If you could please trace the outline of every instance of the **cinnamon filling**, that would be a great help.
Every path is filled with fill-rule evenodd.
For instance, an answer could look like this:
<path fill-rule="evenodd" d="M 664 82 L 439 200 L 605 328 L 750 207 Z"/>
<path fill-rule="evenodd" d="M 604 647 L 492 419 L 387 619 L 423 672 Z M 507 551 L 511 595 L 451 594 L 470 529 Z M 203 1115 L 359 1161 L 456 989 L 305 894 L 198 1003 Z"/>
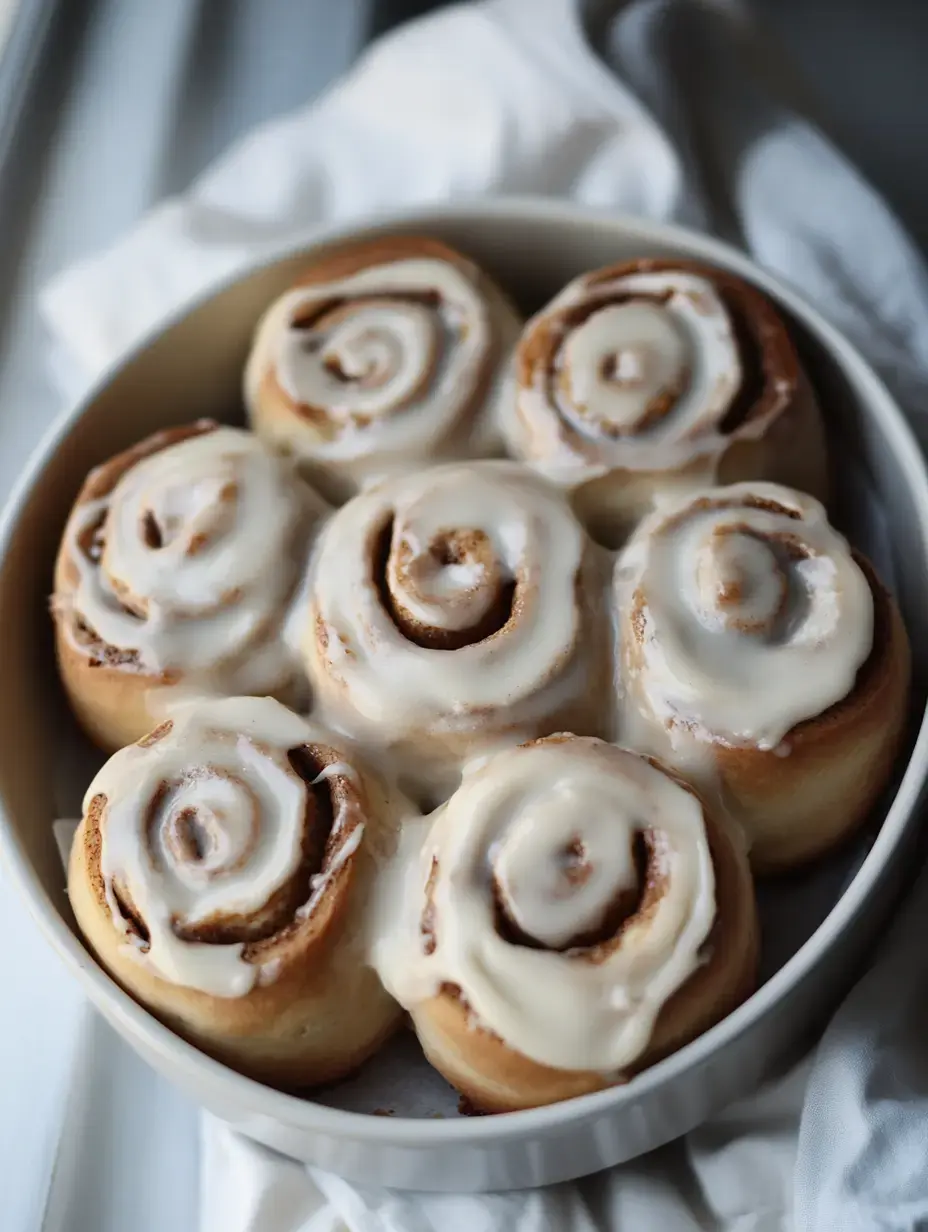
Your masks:
<path fill-rule="evenodd" d="M 724 435 L 731 435 L 750 418 L 752 411 L 756 411 L 769 382 L 773 380 L 775 374 L 765 371 L 765 355 L 757 332 L 764 327 L 762 321 L 754 325 L 737 296 L 723 286 L 718 288 L 721 299 L 729 315 L 741 365 L 742 377 L 740 385 L 731 403 L 718 425 L 718 431 Z"/>
<path fill-rule="evenodd" d="M 403 369 L 403 344 L 390 325 L 391 316 L 441 312 L 443 300 L 437 291 L 388 290 L 342 298 L 332 297 L 302 307 L 289 323 L 289 329 L 299 336 L 298 348 L 305 357 L 312 357 L 331 381 L 350 389 L 372 392 L 389 386 Z M 295 411 L 314 425 L 324 439 L 332 439 L 342 420 L 363 431 L 385 413 L 402 409 L 425 394 L 434 377 L 440 349 L 436 330 L 429 349 L 411 379 L 393 390 L 392 400 L 378 407 L 329 406 L 318 390 L 315 395 L 291 393 Z M 378 310 L 388 316 L 377 320 Z"/>
<path fill-rule="evenodd" d="M 89 652 L 88 665 L 92 667 L 104 666 L 117 667 L 140 667 L 140 655 L 137 649 L 111 646 L 102 639 L 83 616 L 74 612 L 72 623 L 75 639 Z M 77 539 L 77 548 L 98 569 L 106 547 L 106 524 L 109 510 L 103 510 L 97 519 L 83 528 Z M 145 620 L 145 613 L 131 603 L 131 597 L 122 593 L 119 587 L 114 587 L 114 597 L 125 614 L 140 621 Z"/>
<path fill-rule="evenodd" d="M 326 779 L 313 783 L 331 761 L 323 751 L 312 746 L 301 746 L 288 751 L 288 761 L 307 787 L 307 797 L 300 864 L 292 876 L 271 897 L 261 911 L 248 917 L 225 914 L 192 924 L 176 919 L 172 922 L 175 935 L 184 940 L 209 944 L 226 945 L 244 942 L 253 945 L 273 938 L 277 940 L 301 924 L 296 912 L 312 896 L 312 878 L 324 870 L 337 809 L 333 800 L 332 780 Z M 204 848 L 199 841 L 200 830 L 195 817 L 186 817 L 186 834 L 192 858 L 202 858 Z M 154 800 L 149 815 L 155 812 L 158 803 Z M 247 949 L 242 957 L 249 958 Z"/>
<path fill-rule="evenodd" d="M 759 636 L 772 643 L 786 641 L 808 616 L 810 596 L 802 579 L 793 567 L 797 562 L 810 559 L 814 554 L 798 536 L 787 532 L 761 532 L 746 522 L 735 521 L 715 526 L 711 537 L 713 554 L 710 560 L 697 562 L 697 574 L 711 604 L 722 617 L 724 625 L 733 632 Z M 739 537 L 757 544 L 769 552 L 768 564 L 774 575 L 770 579 L 776 590 L 767 607 L 751 613 L 751 602 L 758 579 L 739 567 L 737 557 L 726 561 L 726 547 Z M 667 522 L 661 529 L 662 534 L 672 533 L 691 516 L 712 510 L 757 509 L 794 520 L 802 518 L 799 512 L 769 501 L 749 497 L 731 501 L 719 501 L 706 497 L 693 502 L 691 506 Z M 637 640 L 644 638 L 643 609 L 648 606 L 639 589 L 634 596 L 631 622 Z"/>
<path fill-rule="evenodd" d="M 406 543 L 394 544 L 395 519 L 389 518 L 376 537 L 373 553 L 373 579 L 383 607 L 399 631 L 410 641 L 422 648 L 453 651 L 483 641 L 503 629 L 513 618 L 517 596 L 517 581 L 501 578 L 491 542 L 482 530 L 462 529 L 443 531 L 429 545 L 428 552 L 437 570 L 469 565 L 479 572 L 479 579 L 466 594 L 482 593 L 487 601 L 473 606 L 481 609 L 475 622 L 456 627 L 441 627 L 424 623 L 404 606 L 389 584 L 391 554 L 395 553 L 396 574 L 411 591 L 418 589 L 409 569 L 412 552 Z M 453 604 L 455 596 L 449 595 L 448 602 Z"/>
<path fill-rule="evenodd" d="M 197 810 L 191 807 L 184 810 L 179 814 L 174 831 L 169 839 L 178 859 L 188 863 L 199 863 L 203 861 L 210 847 L 209 837 L 199 820 Z"/>
<path fill-rule="evenodd" d="M 787 517 L 796 521 L 802 521 L 803 514 L 797 509 L 784 506 L 775 501 L 747 494 L 731 499 L 719 499 L 713 496 L 705 496 L 694 499 L 663 523 L 661 532 L 666 533 L 683 524 L 694 515 L 712 510 L 739 509 L 753 509 L 779 516 Z"/>
<path fill-rule="evenodd" d="M 654 836 L 650 830 L 635 831 L 632 841 L 632 854 L 636 875 L 634 888 L 620 890 L 606 907 L 600 921 L 595 927 L 572 937 L 562 946 L 552 947 L 544 944 L 522 930 L 512 915 L 500 887 L 494 878 L 492 884 L 494 925 L 498 934 L 509 944 L 526 948 L 562 952 L 587 950 L 613 942 L 627 923 L 640 915 L 649 889 L 655 882 L 655 871 L 651 868 L 654 858 Z M 565 845 L 563 856 L 566 878 L 572 884 L 581 885 L 591 874 L 582 842 L 575 838 Z"/>
<path fill-rule="evenodd" d="M 584 298 L 550 315 L 540 328 L 530 332 L 518 350 L 518 379 L 525 388 L 535 383 L 538 373 L 544 373 L 545 393 L 552 405 L 559 406 L 560 360 L 566 338 L 602 309 L 636 302 L 664 305 L 675 296 L 672 288 L 663 293 L 611 290 L 609 285 L 637 275 L 694 275 L 710 282 L 727 314 L 741 372 L 741 382 L 711 430 L 725 437 L 734 434 L 748 421 L 782 410 L 793 396 L 798 378 L 797 358 L 785 326 L 774 307 L 763 294 L 722 271 L 693 262 L 646 259 L 610 266 L 587 277 Z M 645 433 L 668 416 L 688 384 L 689 376 L 658 392 L 634 424 L 589 423 L 589 432 L 615 439 L 631 433 Z M 599 375 L 608 382 L 623 374 L 614 357 L 606 357 Z M 685 295 L 697 311 L 707 312 L 697 293 L 686 291 Z M 709 424 L 694 424 L 693 435 L 699 435 Z"/>
<path fill-rule="evenodd" d="M 105 666 L 114 667 L 141 668 L 141 659 L 138 650 L 118 648 L 105 643 L 81 616 L 73 616 L 73 628 L 76 640 L 88 653 L 87 665 L 92 668 Z M 125 609 L 128 615 L 135 615 L 129 609 Z"/>
<path fill-rule="evenodd" d="M 426 955 L 430 955 L 434 953 L 437 947 L 436 926 L 434 898 L 434 891 L 439 873 L 439 867 L 437 859 L 433 858 L 431 863 L 429 876 L 425 889 L 425 906 L 420 921 L 420 933 L 423 939 L 423 950 Z"/>
<path fill-rule="evenodd" d="M 548 374 L 548 398 L 557 403 L 569 394 L 569 378 L 566 366 L 561 361 L 561 349 L 564 339 L 602 309 L 632 303 L 648 303 L 661 307 L 672 299 L 674 292 L 669 290 L 661 293 L 628 292 L 594 295 L 584 302 L 564 310 L 553 326 L 549 337 L 545 339 L 547 354 L 544 359 Z M 642 410 L 641 414 L 634 423 L 628 424 L 598 420 L 588 425 L 596 434 L 618 439 L 625 436 L 646 432 L 669 415 L 689 384 L 692 374 L 688 368 L 682 371 L 674 381 L 660 389 Z M 645 365 L 632 349 L 621 348 L 601 361 L 600 376 L 608 382 L 631 388 L 640 383 Z"/>
<path fill-rule="evenodd" d="M 105 525 L 108 511 L 104 510 L 97 519 L 83 528 L 77 540 L 78 547 L 90 562 L 97 565 L 102 557 L 105 546 Z"/>
<path fill-rule="evenodd" d="M 160 550 L 164 545 L 164 539 L 160 525 L 156 516 L 153 511 L 147 510 L 143 516 L 142 527 L 142 537 L 147 547 L 155 551 Z"/>
<path fill-rule="evenodd" d="M 778 404 L 782 407 L 794 393 L 797 377 L 797 361 L 785 325 L 780 319 L 776 309 L 761 292 L 736 277 L 698 262 L 654 260 L 645 259 L 600 270 L 599 280 L 606 281 L 634 273 L 684 272 L 694 274 L 710 281 L 728 313 L 742 371 L 740 387 L 717 427 L 722 435 L 731 435 L 752 417 L 764 414 Z M 597 280 L 592 280 L 591 287 L 597 287 Z"/>
<path fill-rule="evenodd" d="M 115 883 L 111 886 L 113 897 L 130 933 L 134 935 L 147 947 L 150 943 L 150 933 L 145 923 L 136 910 L 126 889 Z"/>

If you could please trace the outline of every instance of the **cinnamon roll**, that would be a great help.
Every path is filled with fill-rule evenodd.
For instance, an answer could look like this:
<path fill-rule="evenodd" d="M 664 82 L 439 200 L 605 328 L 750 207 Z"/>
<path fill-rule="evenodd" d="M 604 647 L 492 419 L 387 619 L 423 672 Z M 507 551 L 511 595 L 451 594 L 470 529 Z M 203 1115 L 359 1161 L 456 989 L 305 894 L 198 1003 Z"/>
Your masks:
<path fill-rule="evenodd" d="M 886 784 L 904 734 L 910 674 L 910 648 L 898 607 L 869 564 L 829 523 L 823 507 L 812 498 L 776 485 L 754 483 L 709 490 L 693 498 L 667 502 L 642 524 L 620 558 L 615 590 L 622 631 L 620 687 L 623 740 L 659 755 L 716 798 L 743 825 L 751 846 L 751 862 L 759 873 L 789 867 L 826 851 L 861 822 Z"/>
<path fill-rule="evenodd" d="M 557 735 L 500 752 L 466 774 L 457 792 L 437 811 L 417 859 L 391 888 L 397 907 L 373 949 L 373 960 L 387 987 L 409 1011 L 419 1038 L 431 1063 L 480 1110 L 505 1111 L 552 1103 L 620 1082 L 704 1032 L 751 993 L 756 975 L 758 932 L 752 882 L 742 846 L 706 809 L 694 790 L 653 761 L 594 738 Z"/>
<path fill-rule="evenodd" d="M 180 686 L 227 693 L 269 694 L 296 701 L 303 673 L 279 636 L 282 619 L 304 565 L 309 536 L 324 507 L 286 461 L 276 457 L 250 433 L 205 422 L 158 433 L 95 469 L 87 478 L 68 521 L 57 560 L 52 607 L 60 672 L 75 714 L 94 740 L 110 751 L 143 736 L 161 717 L 160 703 Z"/>
<path fill-rule="evenodd" d="M 305 661 L 316 704 L 328 723 L 381 749 L 412 790 L 446 792 L 455 786 L 462 761 L 500 741 L 512 742 L 569 725 L 584 733 L 598 731 L 608 705 L 602 679 L 608 676 L 608 638 L 603 585 L 605 554 L 589 540 L 560 492 L 516 463 L 489 461 L 439 467 L 385 482 L 357 496 L 335 513 L 318 540 L 309 576 L 310 605 L 302 623 Z"/>
<path fill-rule="evenodd" d="M 782 317 L 765 295 L 732 274 L 689 261 L 645 259 L 610 266 L 577 278 L 527 324 L 516 354 L 516 379 L 506 426 L 511 450 L 572 490 L 578 510 L 597 536 L 614 547 L 650 506 L 654 493 L 757 478 L 790 484 L 824 498 L 827 485 L 825 441 L 818 407 Z"/>
<path fill-rule="evenodd" d="M 433 460 L 498 455 L 503 448 L 493 413 L 498 377 L 518 337 L 522 320 L 499 288 L 472 261 L 442 243 L 428 238 L 397 236 L 359 242 L 317 259 L 294 287 L 273 304 L 259 324 L 245 376 L 245 399 L 255 430 L 277 448 L 298 457 L 313 483 L 333 500 L 340 501 L 374 479 Z"/>
<path fill-rule="evenodd" d="M 402 805 L 344 744 L 269 698 L 233 698 L 185 705 L 146 737 L 114 755 L 89 786 L 71 856 L 68 890 L 78 924 L 103 966 L 141 1003 L 196 1046 L 251 1076 L 288 1088 L 338 1080 L 370 1056 L 399 1023 L 400 1011 L 365 960 L 364 909 L 378 864 L 392 853 Z"/>

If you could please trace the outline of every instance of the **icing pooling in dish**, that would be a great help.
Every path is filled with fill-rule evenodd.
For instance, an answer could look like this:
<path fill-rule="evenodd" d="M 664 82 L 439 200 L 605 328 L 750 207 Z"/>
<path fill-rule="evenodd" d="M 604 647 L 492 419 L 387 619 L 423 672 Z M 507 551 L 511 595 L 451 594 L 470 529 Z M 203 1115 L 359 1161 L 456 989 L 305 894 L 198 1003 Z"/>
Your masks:
<path fill-rule="evenodd" d="M 79 575 L 72 593 L 59 599 L 106 645 L 136 652 L 139 667 L 147 673 L 208 673 L 249 651 L 254 660 L 243 669 L 268 685 L 292 673 L 292 658 L 275 636 L 303 560 L 304 544 L 323 507 L 286 462 L 275 457 L 250 433 L 223 426 L 196 434 L 140 459 L 121 476 L 110 495 L 78 505 L 68 530 L 69 554 Z"/>
<path fill-rule="evenodd" d="M 84 812 L 88 817 L 96 797 L 102 796 L 100 870 L 112 921 L 126 936 L 136 958 L 165 980 L 221 997 L 239 997 L 280 974 L 281 959 L 271 952 L 263 962 L 245 951 L 275 899 L 293 883 L 304 863 L 307 827 L 318 823 L 311 789 L 318 783 L 339 780 L 339 800 L 319 871 L 310 877 L 308 897 L 294 911 L 295 920 L 309 920 L 326 889 L 332 886 L 360 848 L 365 825 L 354 803 L 358 774 L 345 760 L 332 761 L 309 783 L 292 764 L 287 752 L 305 745 L 328 747 L 330 736 L 269 698 L 235 698 L 179 705 L 172 720 L 145 739 L 118 752 L 104 766 L 85 793 Z M 143 924 L 147 937 L 140 936 L 122 907 Z M 212 941 L 198 939 L 220 929 Z"/>
<path fill-rule="evenodd" d="M 524 354 L 531 338 L 545 329 L 554 331 L 552 351 L 532 364 L 530 384 L 516 391 L 517 410 L 511 428 L 520 454 L 562 478 L 586 479 L 615 470 L 666 472 L 698 464 L 705 483 L 711 482 L 719 456 L 730 446 L 733 427 L 740 437 L 760 437 L 794 390 L 793 375 L 773 376 L 776 387 L 768 414 L 751 416 L 730 427 L 725 421 L 747 379 L 732 313 L 710 276 L 672 268 L 617 274 L 609 279 L 587 274 L 573 281 L 529 323 L 521 348 Z"/>
<path fill-rule="evenodd" d="M 773 750 L 797 723 L 817 716 L 848 695 L 873 646 L 873 600 L 870 588 L 845 539 L 829 523 L 823 506 L 812 498 L 774 484 L 751 483 L 710 490 L 696 497 L 663 503 L 640 527 L 621 556 L 617 572 L 616 603 L 622 617 L 626 707 L 653 718 L 672 743 L 692 735 Z"/>
<path fill-rule="evenodd" d="M 645 1051 L 661 1008 L 701 964 L 700 950 L 715 920 L 715 878 L 699 799 L 644 758 L 594 739 L 554 738 L 503 751 L 466 774 L 460 788 L 439 810 L 406 875 L 381 884 L 388 903 L 372 947 L 373 962 L 389 991 L 408 1009 L 439 993 L 444 984 L 456 986 L 478 1022 L 530 1059 L 559 1068 L 616 1074 Z M 649 849 L 644 883 L 634 847 L 643 840 Z"/>
<path fill-rule="evenodd" d="M 309 668 L 325 720 L 352 732 L 359 727 L 372 736 L 406 726 L 479 728 L 492 712 L 504 711 L 509 723 L 525 722 L 580 687 L 578 649 L 582 615 L 577 594 L 582 565 L 591 545 L 560 493 L 515 463 L 487 462 L 439 467 L 383 483 L 353 499 L 333 516 L 318 542 L 309 578 L 309 614 L 303 619 L 302 638 Z M 587 606 L 599 605 L 599 596 L 589 596 Z"/>
<path fill-rule="evenodd" d="M 347 464 L 357 480 L 368 481 L 414 459 L 427 456 L 462 427 L 461 419 L 476 411 L 500 352 L 515 340 L 515 317 L 511 337 L 494 338 L 496 326 L 474 269 L 434 258 L 413 258 L 374 265 L 343 278 L 294 289 L 277 300 L 261 323 L 246 372 L 246 397 L 253 410 L 269 371 L 302 420 L 298 449 L 323 463 Z M 286 431 L 268 420 L 264 426 L 270 437 Z"/>

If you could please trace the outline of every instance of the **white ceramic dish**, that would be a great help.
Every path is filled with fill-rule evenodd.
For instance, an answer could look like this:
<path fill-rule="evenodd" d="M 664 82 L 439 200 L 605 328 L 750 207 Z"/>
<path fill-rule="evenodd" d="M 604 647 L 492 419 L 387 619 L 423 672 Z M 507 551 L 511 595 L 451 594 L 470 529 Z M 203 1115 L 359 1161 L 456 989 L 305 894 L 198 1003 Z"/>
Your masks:
<path fill-rule="evenodd" d="M 133 1002 L 97 967 L 74 931 L 50 823 L 78 806 L 85 773 L 82 751 L 55 680 L 45 603 L 57 541 L 73 496 L 89 467 L 153 430 L 204 415 L 230 419 L 238 413 L 240 377 L 252 329 L 261 309 L 288 283 L 305 259 L 305 248 L 264 265 L 190 307 L 104 378 L 83 404 L 62 416 L 38 451 L 9 504 L 0 534 L 0 644 L 6 649 L 0 706 L 0 852 L 42 929 L 105 1017 L 152 1065 L 240 1130 L 280 1150 L 360 1181 L 434 1190 L 485 1190 L 556 1182 L 631 1158 L 687 1131 L 724 1103 L 746 1092 L 820 1021 L 847 986 L 903 879 L 928 765 L 923 649 L 915 644 L 916 687 L 910 758 L 883 809 L 882 826 L 841 859 L 813 874 L 820 909 L 809 937 L 779 935 L 796 902 L 809 894 L 809 880 L 779 887 L 766 915 L 769 977 L 755 996 L 713 1030 L 626 1086 L 540 1110 L 486 1118 L 383 1117 L 352 1110 L 352 1086 L 312 1101 L 284 1095 L 243 1078 L 184 1043 Z M 900 603 L 912 630 L 928 606 L 928 479 L 912 435 L 884 387 L 848 343 L 800 299 L 725 245 L 678 229 L 593 214 L 566 205 L 536 201 L 502 201 L 426 211 L 369 229 L 428 232 L 459 246 L 484 264 L 529 307 L 542 303 L 573 274 L 611 261 L 641 255 L 675 254 L 708 261 L 753 280 L 781 303 L 795 321 L 821 391 L 831 434 L 855 469 L 861 466 L 892 531 L 884 543 Z M 345 237 L 329 233 L 319 243 Z"/>

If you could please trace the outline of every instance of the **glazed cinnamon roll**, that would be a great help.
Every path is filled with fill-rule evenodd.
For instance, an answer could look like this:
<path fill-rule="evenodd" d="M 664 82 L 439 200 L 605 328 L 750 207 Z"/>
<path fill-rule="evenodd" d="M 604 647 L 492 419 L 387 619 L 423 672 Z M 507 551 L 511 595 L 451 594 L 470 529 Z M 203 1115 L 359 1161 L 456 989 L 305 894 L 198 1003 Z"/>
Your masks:
<path fill-rule="evenodd" d="M 493 413 L 499 373 L 517 339 L 523 322 L 502 291 L 470 260 L 435 239 L 398 236 L 359 242 L 317 259 L 294 287 L 271 306 L 259 325 L 245 376 L 246 401 L 255 430 L 280 450 L 296 456 L 316 487 L 338 502 L 368 482 L 403 469 L 413 469 L 430 460 L 501 454 L 502 444 Z"/>
<path fill-rule="evenodd" d="M 71 856 L 68 890 L 79 926 L 102 965 L 140 1002 L 191 1042 L 250 1076 L 288 1088 L 338 1079 L 367 1059 L 398 1023 L 400 1012 L 365 961 L 364 909 L 377 866 L 392 853 L 402 805 L 344 744 L 269 698 L 233 698 L 187 705 L 142 740 L 114 755 L 89 786 Z"/>
<path fill-rule="evenodd" d="M 339 509 L 319 537 L 309 577 L 310 602 L 303 623 L 303 650 L 316 704 L 328 723 L 381 749 L 412 790 L 447 792 L 456 784 L 462 761 L 500 741 L 510 742 L 569 725 L 585 733 L 599 731 L 604 710 L 603 674 L 609 675 L 607 633 L 602 584 L 605 554 L 589 540 L 560 492 L 515 463 L 489 461 L 438 467 L 382 483 Z"/>
<path fill-rule="evenodd" d="M 610 266 L 577 278 L 527 324 L 516 354 L 516 380 L 506 421 L 511 450 L 572 490 L 578 510 L 597 536 L 614 547 L 649 508 L 654 494 L 755 478 L 784 482 L 824 498 L 827 486 L 825 442 L 818 408 L 783 319 L 765 295 L 732 274 L 691 262 L 647 259 Z"/>
<path fill-rule="evenodd" d="M 709 792 L 744 826 L 757 872 L 786 868 L 825 852 L 860 823 L 887 782 L 904 733 L 910 672 L 909 642 L 897 606 L 864 557 L 852 549 L 828 521 L 823 507 L 811 497 L 774 485 L 754 483 L 709 490 L 696 497 L 666 503 L 641 525 L 620 559 L 615 594 L 622 627 L 620 687 L 623 739 L 664 758 Z"/>
<path fill-rule="evenodd" d="M 558 735 L 500 752 L 466 774 L 457 792 L 437 811 L 418 858 L 391 888 L 396 903 L 391 922 L 373 948 L 373 960 L 387 986 L 411 1014 L 417 1034 L 431 1063 L 480 1110 L 505 1111 L 552 1103 L 620 1082 L 686 1043 L 718 1021 L 753 991 L 759 935 L 752 884 L 742 846 L 707 810 L 695 791 L 655 762 L 597 739 Z"/>
<path fill-rule="evenodd" d="M 310 534 L 324 507 L 286 461 L 277 458 L 250 433 L 205 422 L 158 433 L 95 469 L 86 480 L 69 519 L 58 556 L 52 605 L 60 672 L 75 713 L 92 738 L 109 751 L 141 737 L 161 718 L 163 701 L 180 686 L 227 693 L 273 694 L 284 700 L 296 700 L 303 672 L 279 636 L 282 619 L 304 565 Z"/>

